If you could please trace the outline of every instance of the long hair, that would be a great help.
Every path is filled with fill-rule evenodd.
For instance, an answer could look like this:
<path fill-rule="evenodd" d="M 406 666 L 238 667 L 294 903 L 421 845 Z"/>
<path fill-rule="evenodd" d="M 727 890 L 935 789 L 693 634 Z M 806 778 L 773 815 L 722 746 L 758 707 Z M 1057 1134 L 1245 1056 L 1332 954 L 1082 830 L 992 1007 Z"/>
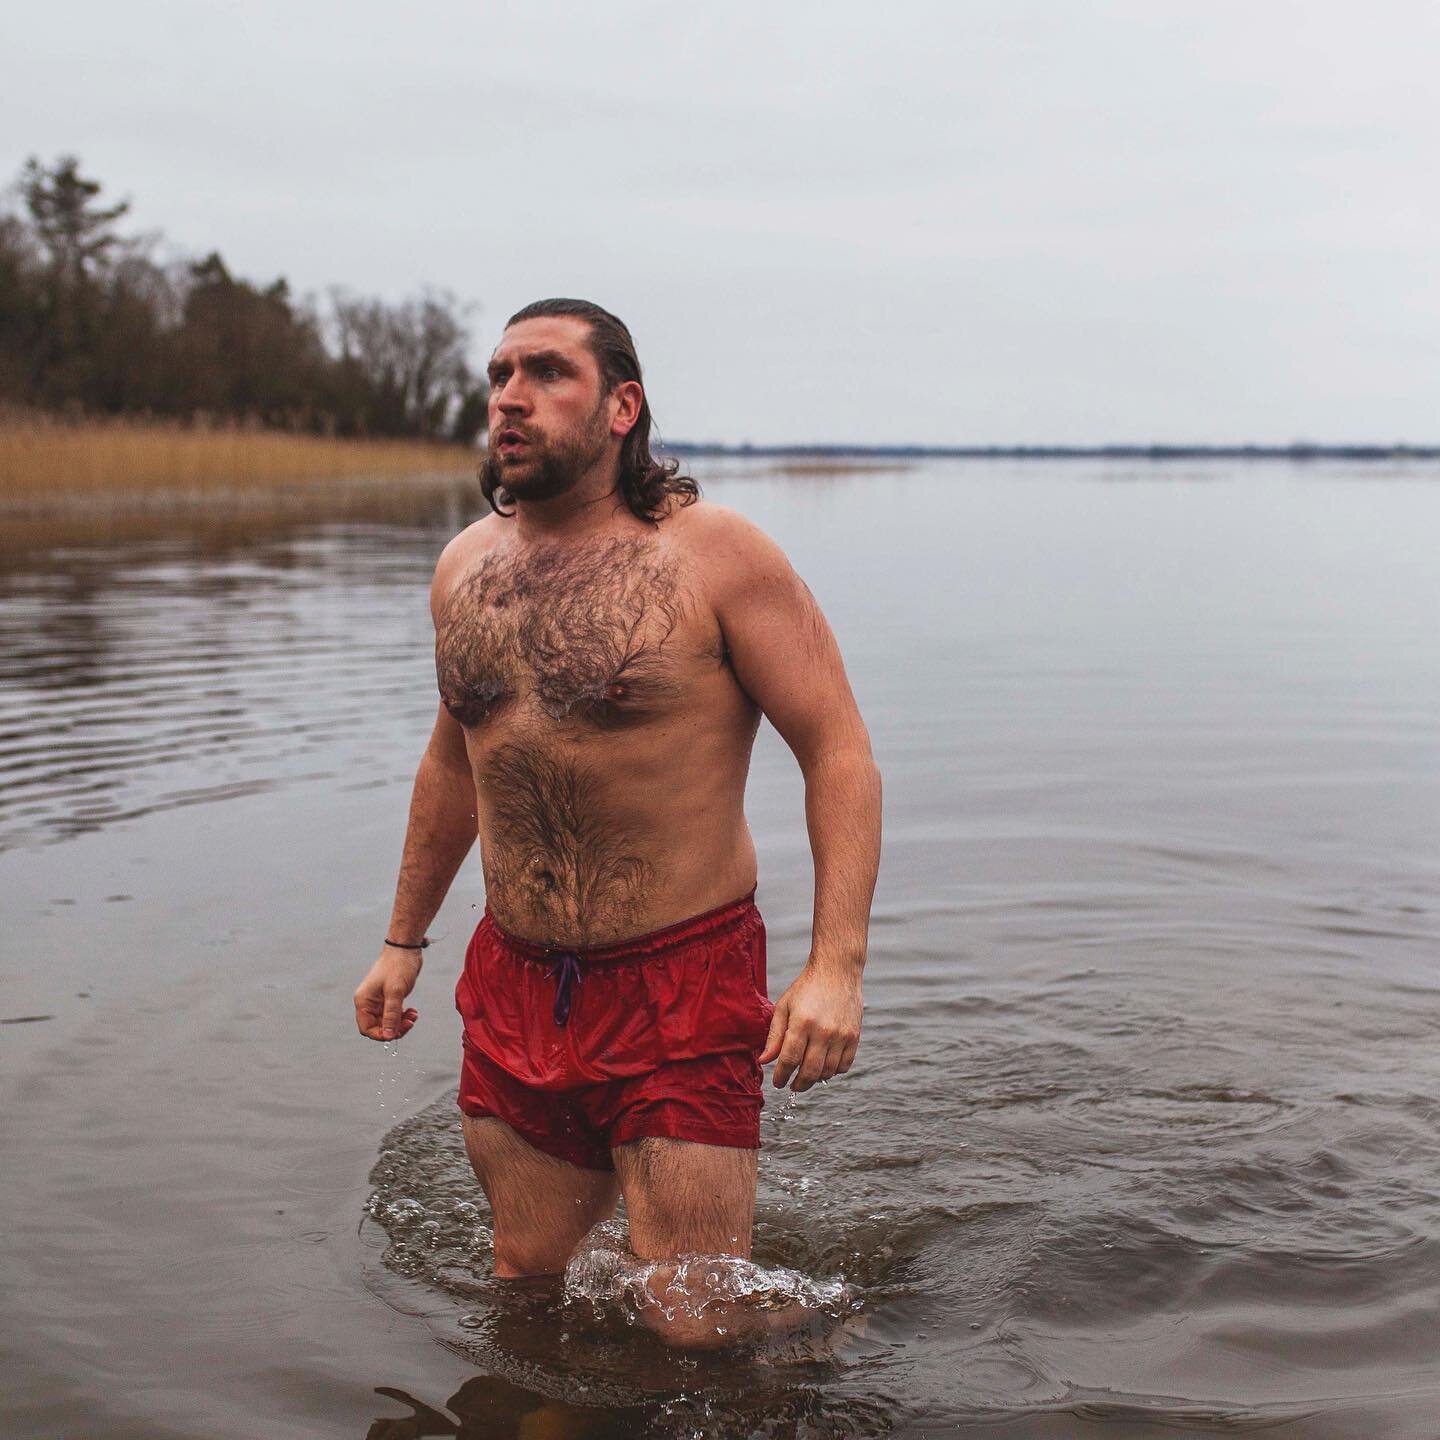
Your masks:
<path fill-rule="evenodd" d="M 678 459 L 656 460 L 649 449 L 653 415 L 644 394 L 638 419 L 624 440 L 620 451 L 618 485 L 631 512 L 646 523 L 657 524 L 665 509 L 667 497 L 676 495 L 683 506 L 699 499 L 699 486 L 692 477 L 680 474 Z M 623 321 L 593 302 L 569 298 L 552 298 L 530 303 L 510 317 L 506 328 L 531 319 L 565 317 L 581 319 L 588 325 L 590 349 L 598 365 L 606 392 L 623 382 L 642 382 L 641 367 L 632 336 Z M 481 467 L 481 488 L 486 500 L 498 514 L 514 513 L 501 507 L 513 503 L 488 467 Z"/>

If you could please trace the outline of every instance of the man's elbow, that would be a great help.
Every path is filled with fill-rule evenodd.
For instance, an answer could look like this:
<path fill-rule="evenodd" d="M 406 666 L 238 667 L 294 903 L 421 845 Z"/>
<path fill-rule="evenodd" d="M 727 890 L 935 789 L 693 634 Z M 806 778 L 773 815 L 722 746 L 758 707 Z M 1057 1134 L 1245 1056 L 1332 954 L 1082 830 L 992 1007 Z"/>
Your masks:
<path fill-rule="evenodd" d="M 820 777 L 833 778 L 844 777 L 847 783 L 873 787 L 878 793 L 881 783 L 880 772 L 867 734 L 862 730 L 857 734 L 846 735 L 817 746 L 800 759 L 801 769 L 807 780 Z"/>

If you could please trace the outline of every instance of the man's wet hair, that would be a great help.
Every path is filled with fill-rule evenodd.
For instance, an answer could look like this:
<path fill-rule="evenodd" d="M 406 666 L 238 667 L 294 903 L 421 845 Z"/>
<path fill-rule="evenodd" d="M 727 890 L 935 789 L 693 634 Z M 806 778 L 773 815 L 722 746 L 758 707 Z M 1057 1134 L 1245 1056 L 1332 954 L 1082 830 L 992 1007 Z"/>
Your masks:
<path fill-rule="evenodd" d="M 699 498 L 699 486 L 691 476 L 679 474 L 679 461 L 673 458 L 658 462 L 651 453 L 650 442 L 653 417 L 645 396 L 636 422 L 621 445 L 618 486 L 631 512 L 652 525 L 665 515 L 668 497 L 677 496 L 679 505 L 687 505 Z M 509 318 L 506 329 L 526 320 L 546 318 L 575 318 L 587 323 L 590 350 L 597 362 L 606 392 L 627 381 L 643 382 L 639 358 L 629 329 L 620 319 L 593 302 L 572 298 L 550 298 L 528 304 Z M 481 467 L 481 487 L 486 500 L 498 514 L 514 513 L 501 507 L 511 501 L 489 467 Z"/>

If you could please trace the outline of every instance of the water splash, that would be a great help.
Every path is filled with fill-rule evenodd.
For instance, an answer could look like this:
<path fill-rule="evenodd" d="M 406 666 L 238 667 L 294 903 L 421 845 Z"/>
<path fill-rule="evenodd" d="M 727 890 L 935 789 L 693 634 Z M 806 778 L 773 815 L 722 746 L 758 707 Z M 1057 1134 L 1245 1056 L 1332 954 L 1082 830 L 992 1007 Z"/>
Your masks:
<path fill-rule="evenodd" d="M 784 1266 L 769 1267 L 731 1255 L 689 1255 L 661 1261 L 642 1261 L 628 1251 L 625 1225 L 614 1219 L 592 1228 L 572 1257 L 564 1274 L 563 1299 L 567 1305 L 588 1302 L 596 1316 L 618 1314 L 632 1325 L 650 1310 L 669 1320 L 729 1316 L 737 1305 L 752 1313 L 777 1313 L 792 1308 L 835 1319 L 861 1308 L 856 1291 L 840 1278 L 817 1280 Z M 717 1319 L 716 1334 L 725 1335 L 728 1327 Z"/>
<path fill-rule="evenodd" d="M 493 1231 L 477 1204 L 438 1192 L 423 1200 L 384 1188 L 371 1193 L 365 1204 L 365 1213 L 387 1232 L 389 1240 L 384 1263 L 398 1274 L 435 1283 L 458 1297 L 471 1298 L 485 1290 L 493 1251 Z"/>
<path fill-rule="evenodd" d="M 412 1096 L 424 1083 L 417 1053 L 413 1046 L 402 1051 L 398 1041 L 381 1041 L 384 1058 L 378 1073 L 376 1093 L 379 1111 L 404 1115 L 410 1105 Z"/>

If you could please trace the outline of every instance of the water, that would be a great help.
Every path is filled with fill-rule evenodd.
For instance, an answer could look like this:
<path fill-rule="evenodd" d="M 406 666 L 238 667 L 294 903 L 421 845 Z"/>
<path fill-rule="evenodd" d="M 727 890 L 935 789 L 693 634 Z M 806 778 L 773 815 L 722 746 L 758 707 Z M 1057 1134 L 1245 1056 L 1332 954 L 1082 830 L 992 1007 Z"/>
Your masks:
<path fill-rule="evenodd" d="M 459 1032 L 448 996 L 481 893 L 468 871 L 440 918 L 415 1001 L 422 1021 L 401 1046 L 367 1046 L 350 1029 L 349 994 L 373 957 L 387 909 L 409 781 L 434 706 L 425 587 L 434 555 L 471 502 L 449 490 L 334 519 L 289 514 L 13 535 L 0 551 L 0 1021 L 0 1073 L 9 1237 L 2 1373 L 8 1429 L 29 1435 L 1146 1436 L 1423 1437 L 1440 1413 L 1440 918 L 1438 469 L 931 464 L 894 472 L 785 477 L 752 462 L 701 469 L 710 496 L 743 509 L 783 542 L 836 624 L 886 778 L 887 832 L 859 1060 L 846 1079 L 766 1109 L 754 1270 L 728 1280 L 814 1301 L 814 1323 L 788 1344 L 716 1356 L 666 1353 L 632 1318 L 644 1284 L 598 1235 L 565 1285 L 498 1286 L 488 1278 L 488 1212 L 464 1165 L 452 1105 Z M 803 960 L 810 898 L 800 785 L 787 752 L 764 730 L 749 791 L 776 994 Z"/>

